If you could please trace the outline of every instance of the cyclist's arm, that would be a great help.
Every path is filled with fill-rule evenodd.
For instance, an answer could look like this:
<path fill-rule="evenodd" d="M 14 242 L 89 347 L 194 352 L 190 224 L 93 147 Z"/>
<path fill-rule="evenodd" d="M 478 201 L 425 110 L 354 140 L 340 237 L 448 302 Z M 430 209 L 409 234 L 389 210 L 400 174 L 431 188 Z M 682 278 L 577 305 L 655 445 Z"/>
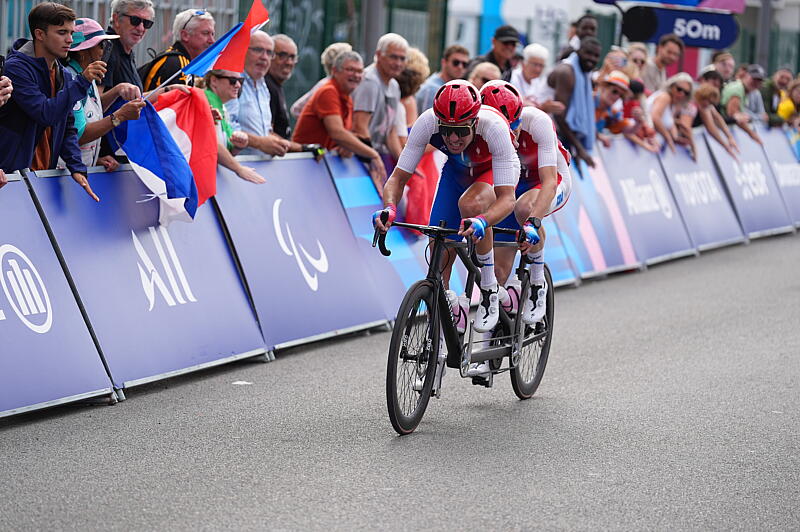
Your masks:
<path fill-rule="evenodd" d="M 544 113 L 537 113 L 527 112 L 523 117 L 522 127 L 530 133 L 532 138 L 538 147 L 538 173 L 541 184 L 541 189 L 535 200 L 530 215 L 541 219 L 546 215 L 555 196 L 558 183 L 557 167 L 559 154 L 556 134 L 551 119 Z"/>
<path fill-rule="evenodd" d="M 494 201 L 483 215 L 487 222 L 487 225 L 496 225 L 506 218 L 514 209 L 516 203 L 515 192 L 515 187 L 507 185 L 495 185 L 494 190 L 496 198 Z"/>
<path fill-rule="evenodd" d="M 478 132 L 486 141 L 492 156 L 492 170 L 496 199 L 484 215 L 489 225 L 497 224 L 513 211 L 515 203 L 515 197 L 514 193 L 520 174 L 520 162 L 515 148 L 512 142 L 507 123 L 499 115 L 481 115 Z"/>

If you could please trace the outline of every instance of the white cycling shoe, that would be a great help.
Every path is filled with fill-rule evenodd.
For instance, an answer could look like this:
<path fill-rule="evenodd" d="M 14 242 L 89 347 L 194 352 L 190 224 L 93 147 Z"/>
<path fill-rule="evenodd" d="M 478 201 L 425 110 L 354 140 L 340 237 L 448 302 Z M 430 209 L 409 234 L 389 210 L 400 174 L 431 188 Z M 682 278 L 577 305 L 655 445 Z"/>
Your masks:
<path fill-rule="evenodd" d="M 522 318 L 523 322 L 530 325 L 539 322 L 544 318 L 546 311 L 546 302 L 547 284 L 545 279 L 541 285 L 531 284 L 531 293 L 524 303 L 522 313 Z"/>
<path fill-rule="evenodd" d="M 493 381 L 493 374 L 491 371 L 490 361 L 487 361 L 479 363 L 472 363 L 466 374 L 468 377 L 472 377 L 472 383 L 475 385 L 481 385 L 488 388 L 492 387 Z"/>
<path fill-rule="evenodd" d="M 485 290 L 481 288 L 481 301 L 477 309 L 473 327 L 475 331 L 483 333 L 492 331 L 497 326 L 499 315 L 499 306 L 498 289 L 496 285 L 493 289 Z"/>

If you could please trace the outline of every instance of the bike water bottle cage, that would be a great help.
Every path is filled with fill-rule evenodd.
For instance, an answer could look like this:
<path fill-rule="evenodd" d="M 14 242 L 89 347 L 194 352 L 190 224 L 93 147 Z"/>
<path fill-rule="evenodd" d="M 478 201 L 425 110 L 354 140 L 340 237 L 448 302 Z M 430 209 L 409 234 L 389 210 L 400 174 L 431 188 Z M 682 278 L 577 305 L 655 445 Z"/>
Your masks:
<path fill-rule="evenodd" d="M 455 133 L 460 138 L 466 137 L 473 133 L 475 124 L 474 120 L 470 123 L 461 125 L 452 125 L 441 122 L 438 123 L 438 130 L 441 135 L 446 138 Z"/>

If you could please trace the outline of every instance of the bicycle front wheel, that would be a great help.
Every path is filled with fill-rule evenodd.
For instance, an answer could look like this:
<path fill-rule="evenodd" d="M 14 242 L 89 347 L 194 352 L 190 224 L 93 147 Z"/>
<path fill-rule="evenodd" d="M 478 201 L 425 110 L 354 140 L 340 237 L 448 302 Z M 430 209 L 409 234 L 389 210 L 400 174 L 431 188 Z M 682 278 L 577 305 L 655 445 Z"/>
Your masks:
<path fill-rule="evenodd" d="M 387 372 L 386 389 L 388 413 L 393 427 L 401 436 L 413 432 L 421 420 L 430 398 L 433 384 L 439 345 L 439 325 L 433 321 L 433 310 L 436 304 L 433 286 L 428 281 L 419 281 L 412 286 L 401 303 L 390 343 Z"/>
<path fill-rule="evenodd" d="M 520 324 L 525 330 L 523 343 L 516 367 L 510 370 L 510 375 L 513 389 L 518 398 L 524 400 L 533 396 L 542 380 L 549 354 L 553 328 L 554 310 L 554 295 L 552 279 L 549 268 L 545 264 L 545 277 L 547 282 L 546 305 L 546 311 L 543 320 L 533 325 Z M 529 283 L 523 290 L 523 294 L 526 298 L 531 287 Z"/>

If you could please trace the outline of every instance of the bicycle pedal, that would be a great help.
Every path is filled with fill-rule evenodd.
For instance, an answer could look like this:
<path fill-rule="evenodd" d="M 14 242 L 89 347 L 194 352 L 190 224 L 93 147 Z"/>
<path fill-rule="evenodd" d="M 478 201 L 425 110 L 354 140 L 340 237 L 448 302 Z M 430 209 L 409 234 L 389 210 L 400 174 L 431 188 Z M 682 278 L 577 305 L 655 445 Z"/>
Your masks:
<path fill-rule="evenodd" d="M 488 378 L 481 376 L 476 377 L 472 377 L 472 384 L 474 385 L 483 386 L 487 388 L 491 388 L 493 384 L 493 380 L 491 374 Z"/>

